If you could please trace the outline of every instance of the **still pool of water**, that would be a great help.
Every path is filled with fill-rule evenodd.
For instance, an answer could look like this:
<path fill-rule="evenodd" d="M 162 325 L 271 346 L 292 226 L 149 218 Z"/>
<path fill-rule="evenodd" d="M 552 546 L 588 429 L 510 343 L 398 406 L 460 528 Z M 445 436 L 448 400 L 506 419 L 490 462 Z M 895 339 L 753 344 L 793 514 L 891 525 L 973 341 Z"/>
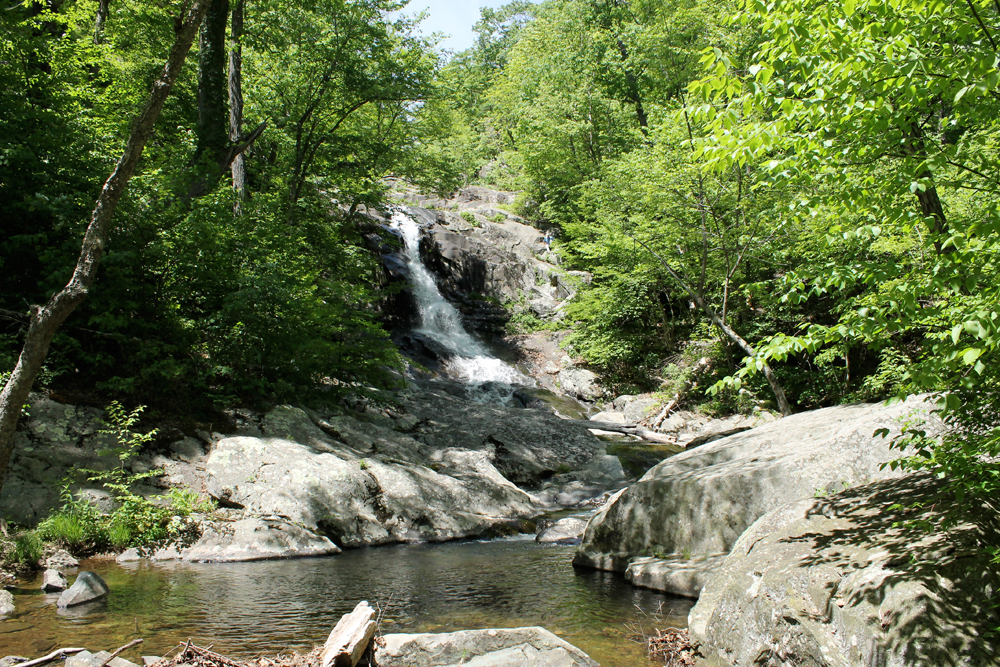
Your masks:
<path fill-rule="evenodd" d="M 605 667 L 649 666 L 642 647 L 628 639 L 630 625 L 684 627 L 692 601 L 632 587 L 618 574 L 573 569 L 571 562 L 574 547 L 536 544 L 529 536 L 491 541 L 401 545 L 348 551 L 334 557 L 227 564 L 139 563 L 118 565 L 108 561 L 85 561 L 80 567 L 98 572 L 112 588 L 108 600 L 88 609 L 56 610 L 57 595 L 39 592 L 40 578 L 26 582 L 15 593 L 16 615 L 0 623 L 0 655 L 15 654 L 36 657 L 62 646 L 83 646 L 96 650 L 111 650 L 137 636 L 143 636 L 142 655 L 163 654 L 185 639 L 240 658 L 292 650 L 304 651 L 323 642 L 336 621 L 363 599 L 383 608 L 382 632 L 445 632 L 463 629 L 541 625 L 581 648 Z"/>

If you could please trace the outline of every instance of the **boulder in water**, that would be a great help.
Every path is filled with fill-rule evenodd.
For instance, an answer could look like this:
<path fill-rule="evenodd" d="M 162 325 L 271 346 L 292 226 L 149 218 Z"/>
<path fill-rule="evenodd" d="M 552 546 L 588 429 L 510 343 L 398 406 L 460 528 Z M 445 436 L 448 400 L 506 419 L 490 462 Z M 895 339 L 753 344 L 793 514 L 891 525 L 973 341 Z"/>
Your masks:
<path fill-rule="evenodd" d="M 63 608 L 78 605 L 105 597 L 110 593 L 109 588 L 100 576 L 90 571 L 82 571 L 71 587 L 64 591 L 57 601 L 57 606 Z"/>
<path fill-rule="evenodd" d="M 487 667 L 600 667 L 596 662 L 579 649 L 541 627 L 526 627 L 522 628 L 472 630 L 438 634 L 390 634 L 383 637 L 384 643 L 375 650 L 375 658 L 379 667 L 452 667 L 465 664 Z"/>
<path fill-rule="evenodd" d="M 53 569 L 46 569 L 43 575 L 43 582 L 41 586 L 41 590 L 48 592 L 62 591 L 70 587 L 66 578 L 60 571 Z"/>
<path fill-rule="evenodd" d="M 14 613 L 15 609 L 13 595 L 8 591 L 0 589 L 0 618 L 6 617 Z"/>
<path fill-rule="evenodd" d="M 901 421 L 916 414 L 928 417 L 928 405 L 916 398 L 892 406 L 862 404 L 839 406 L 796 415 L 683 452 L 660 463 L 600 511 L 591 521 L 573 563 L 600 569 L 624 571 L 630 559 L 643 556 L 705 556 L 729 551 L 744 530 L 760 516 L 790 501 L 899 475 L 884 464 L 899 457 L 900 452 L 888 449 L 889 439 L 874 435 L 882 427 L 898 435 Z M 938 422 L 931 418 L 928 430 L 932 432 Z"/>
<path fill-rule="evenodd" d="M 544 528 L 536 535 L 536 541 L 542 543 L 577 544 L 579 543 L 587 524 L 588 519 L 582 517 L 570 516 L 558 520 Z"/>

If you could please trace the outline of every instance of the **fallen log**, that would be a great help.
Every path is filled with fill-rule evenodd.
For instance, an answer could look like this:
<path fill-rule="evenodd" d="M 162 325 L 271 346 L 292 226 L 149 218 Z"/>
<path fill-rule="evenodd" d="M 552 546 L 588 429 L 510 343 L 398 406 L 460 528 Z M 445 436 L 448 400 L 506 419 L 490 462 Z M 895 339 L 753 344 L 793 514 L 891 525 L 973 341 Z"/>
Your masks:
<path fill-rule="evenodd" d="M 143 642 L 143 638 L 137 638 L 120 647 L 108 656 L 98 667 L 105 667 L 113 660 L 126 650 Z"/>
<path fill-rule="evenodd" d="M 574 424 L 582 426 L 590 430 L 596 430 L 614 432 L 636 436 L 641 439 L 664 444 L 676 444 L 676 438 L 655 432 L 638 425 L 632 424 L 618 424 L 599 421 L 585 420 L 566 420 Z"/>
<path fill-rule="evenodd" d="M 84 651 L 84 648 L 61 648 L 43 657 L 23 662 L 17 663 L 16 667 L 32 667 L 59 659 L 67 657 L 68 654 L 78 653 Z"/>
<path fill-rule="evenodd" d="M 344 615 L 333 629 L 324 646 L 322 654 L 322 667 L 356 667 L 372 639 L 376 630 L 375 611 L 366 601 L 361 601 L 350 614 Z"/>

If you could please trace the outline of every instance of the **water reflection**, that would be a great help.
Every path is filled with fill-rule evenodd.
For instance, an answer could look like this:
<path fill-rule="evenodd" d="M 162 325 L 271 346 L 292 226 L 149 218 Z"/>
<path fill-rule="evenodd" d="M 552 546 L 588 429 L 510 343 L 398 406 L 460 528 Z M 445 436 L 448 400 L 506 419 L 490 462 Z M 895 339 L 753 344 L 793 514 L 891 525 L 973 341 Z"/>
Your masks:
<path fill-rule="evenodd" d="M 54 595 L 16 595 L 17 612 L 10 620 L 0 623 L 0 653 L 37 654 L 41 645 L 80 645 L 100 649 L 114 648 L 135 636 L 144 636 L 143 654 L 162 653 L 187 638 L 234 655 L 246 656 L 290 650 L 306 650 L 323 641 L 334 623 L 363 598 L 384 609 L 383 632 L 438 632 L 470 628 L 542 625 L 585 650 L 606 667 L 646 664 L 640 647 L 625 640 L 625 623 L 660 610 L 664 624 L 684 626 L 691 601 L 633 588 L 616 574 L 574 570 L 570 564 L 573 547 L 540 545 L 528 538 L 430 545 L 404 545 L 349 551 L 335 557 L 236 564 L 128 563 L 89 562 L 83 565 L 103 575 L 113 591 L 104 605 L 85 614 L 57 615 Z"/>

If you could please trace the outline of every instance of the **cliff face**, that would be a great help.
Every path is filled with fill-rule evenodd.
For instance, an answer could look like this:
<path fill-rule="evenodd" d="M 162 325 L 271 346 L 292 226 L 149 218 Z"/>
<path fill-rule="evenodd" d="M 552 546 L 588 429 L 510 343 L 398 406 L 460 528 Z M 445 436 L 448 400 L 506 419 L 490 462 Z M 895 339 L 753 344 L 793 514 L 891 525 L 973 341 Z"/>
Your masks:
<path fill-rule="evenodd" d="M 560 318 L 562 304 L 575 293 L 577 286 L 590 279 L 587 273 L 561 270 L 558 257 L 544 241 L 545 231 L 533 227 L 511 212 L 515 194 L 479 187 L 468 187 L 451 199 L 430 198 L 415 194 L 400 194 L 407 213 L 419 223 L 423 231 L 421 254 L 426 266 L 434 273 L 442 292 L 464 315 L 466 327 L 489 336 L 502 333 L 511 312 L 529 312 L 542 319 Z M 389 259 L 387 265 L 395 265 L 396 259 Z"/>

